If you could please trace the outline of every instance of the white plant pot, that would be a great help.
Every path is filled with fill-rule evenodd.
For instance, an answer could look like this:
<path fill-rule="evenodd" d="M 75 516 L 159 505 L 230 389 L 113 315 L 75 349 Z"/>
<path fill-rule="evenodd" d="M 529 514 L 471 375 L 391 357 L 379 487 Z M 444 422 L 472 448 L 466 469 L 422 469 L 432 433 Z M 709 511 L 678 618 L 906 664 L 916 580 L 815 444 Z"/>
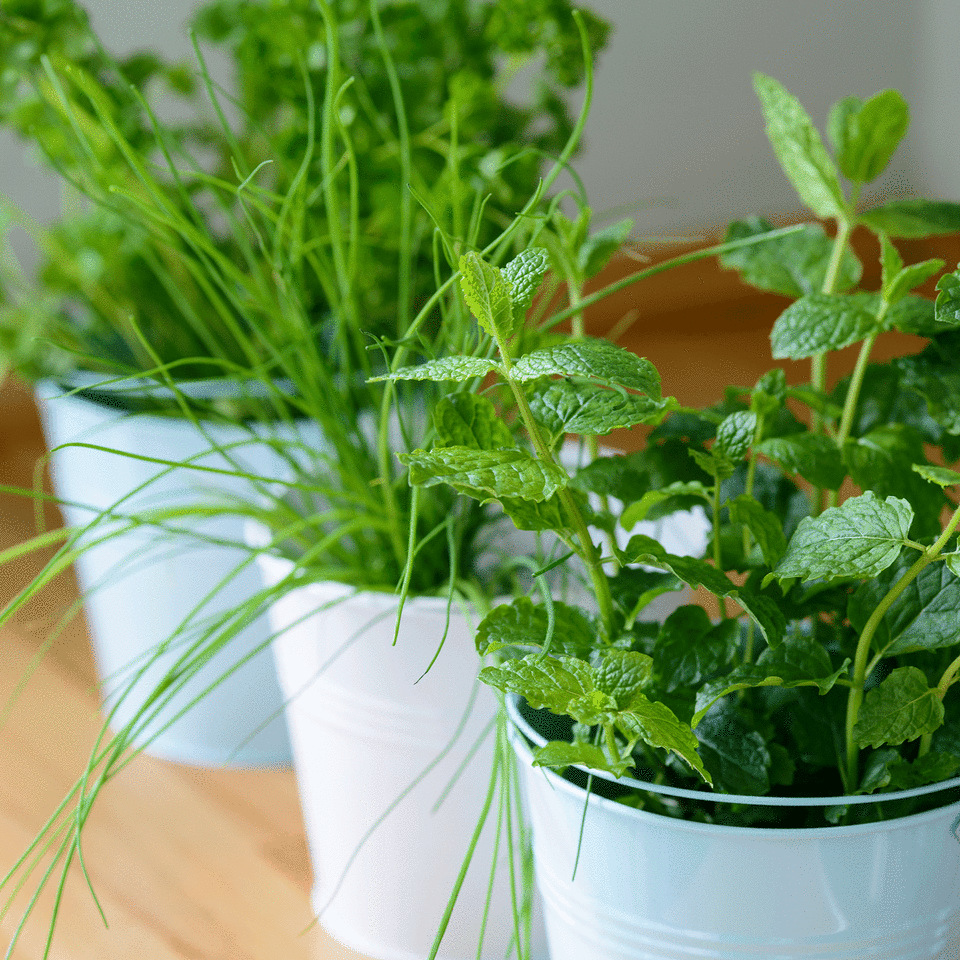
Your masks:
<path fill-rule="evenodd" d="M 398 640 L 393 644 L 398 597 L 387 593 L 357 592 L 339 583 L 317 582 L 298 585 L 272 603 L 270 613 L 278 672 L 287 703 L 287 718 L 315 879 L 312 900 L 322 925 L 335 939 L 376 960 L 422 960 L 427 956 L 481 811 L 490 781 L 494 752 L 491 724 L 498 708 L 494 694 L 477 682 L 478 662 L 470 616 L 454 604 L 442 652 L 424 677 L 444 633 L 448 609 L 444 599 L 411 597 L 405 605 Z M 476 956 L 493 855 L 494 812 L 482 836 L 439 953 L 440 960 L 471 960 Z M 505 850 L 498 861 L 481 957 L 499 960 L 507 956 L 514 926 Z M 262 553 L 258 558 L 267 583 L 275 585 L 292 573 L 293 562 Z M 542 927 L 534 931 L 535 957 L 543 957 Z M 262 544 L 262 532 L 252 534 L 250 542 Z"/>
<path fill-rule="evenodd" d="M 543 744 L 511 703 L 511 716 L 527 736 L 513 730 L 513 743 L 521 762 L 534 834 L 535 872 L 542 899 L 551 960 L 745 960 L 749 958 L 844 960 L 956 960 L 951 931 L 960 913 L 960 803 L 876 824 L 816 829 L 762 829 L 700 824 L 648 813 L 591 794 L 552 772 L 532 767 L 528 736 Z M 576 873 L 573 877 L 581 829 L 583 833 Z"/>
<path fill-rule="evenodd" d="M 205 604 L 199 617 L 208 621 L 244 602 L 260 588 L 260 577 L 252 564 L 231 580 L 231 575 L 250 554 L 243 546 L 243 520 L 231 517 L 200 521 L 190 516 L 182 524 L 195 533 L 239 546 L 211 545 L 190 537 L 164 536 L 145 526 L 84 551 L 75 563 L 107 710 L 113 710 L 111 725 L 117 731 L 129 721 L 202 627 L 194 627 L 153 662 L 134 686 L 118 699 L 141 667 L 211 592 L 217 598 Z M 113 453 L 67 445 L 78 442 L 180 463 L 211 448 L 189 421 L 149 415 L 132 415 L 76 395 L 66 396 L 58 385 L 44 381 L 35 390 L 47 443 L 53 453 L 50 464 L 51 479 L 68 525 L 85 526 L 102 510 L 117 504 L 121 513 L 209 501 L 219 494 L 250 495 L 252 486 L 243 478 L 178 469 L 161 476 L 166 468 Z M 191 764 L 252 766 L 290 763 L 290 750 L 282 710 L 282 701 L 269 648 L 253 653 L 268 641 L 266 618 L 262 616 L 236 637 L 189 681 L 138 740 L 142 744 L 199 695 L 203 699 L 146 745 L 147 753 Z M 277 481 L 286 475 L 283 462 L 267 444 L 247 444 L 231 453 L 253 474 Z M 221 445 L 251 440 L 247 429 L 207 424 L 213 439 Z M 206 466 L 230 469 L 222 455 L 212 452 L 193 462 Z M 215 689 L 205 692 L 222 674 L 251 654 L 251 658 Z M 98 524 L 90 536 L 106 532 L 110 525 Z"/>

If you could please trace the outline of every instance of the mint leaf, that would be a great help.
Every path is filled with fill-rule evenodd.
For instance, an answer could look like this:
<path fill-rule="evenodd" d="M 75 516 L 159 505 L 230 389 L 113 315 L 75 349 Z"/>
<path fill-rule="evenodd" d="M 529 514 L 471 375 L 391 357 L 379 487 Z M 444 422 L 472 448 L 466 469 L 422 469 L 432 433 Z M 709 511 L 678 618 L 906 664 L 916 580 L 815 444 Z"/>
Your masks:
<path fill-rule="evenodd" d="M 512 369 L 513 378 L 523 383 L 544 376 L 579 377 L 598 383 L 640 392 L 657 401 L 662 398 L 659 373 L 651 362 L 609 342 L 587 338 L 534 351 L 518 358 Z"/>
<path fill-rule="evenodd" d="M 461 446 L 481 450 L 497 450 L 513 446 L 514 440 L 509 428 L 500 415 L 495 405 L 486 397 L 468 393 L 462 393 L 443 398 L 438 402 L 434 410 L 433 419 L 436 432 L 435 447 Z"/>
<path fill-rule="evenodd" d="M 661 489 L 647 491 L 639 500 L 625 508 L 620 517 L 620 524 L 624 529 L 629 530 L 637 523 L 644 520 L 651 509 L 660 504 L 678 497 L 694 496 L 707 502 L 712 498 L 709 489 L 698 481 L 677 481 Z"/>
<path fill-rule="evenodd" d="M 549 255 L 545 248 L 530 248 L 523 251 L 503 267 L 502 274 L 510 286 L 510 296 L 512 303 L 513 325 L 506 340 L 522 328 L 528 310 L 549 266 Z"/>
<path fill-rule="evenodd" d="M 614 698 L 596 689 L 593 678 L 593 669 L 586 663 L 573 657 L 534 657 L 507 660 L 498 666 L 483 668 L 479 674 L 482 681 L 504 692 L 512 692 L 524 697 L 533 709 L 545 708 L 558 715 L 567 715 L 576 721 L 592 726 L 610 720 L 618 711 Z"/>
<path fill-rule="evenodd" d="M 911 291 L 938 273 L 944 268 L 945 262 L 940 259 L 934 258 L 902 268 L 898 273 L 883 284 L 882 293 L 885 300 L 892 304 L 901 300 Z M 922 299 L 923 304 L 929 302 Z"/>
<path fill-rule="evenodd" d="M 533 531 L 551 531 L 556 532 L 572 530 L 571 525 L 558 496 L 554 495 L 542 501 L 538 501 L 502 495 L 498 499 L 504 511 L 518 530 Z"/>
<path fill-rule="evenodd" d="M 893 363 L 901 377 L 902 387 L 916 391 L 925 399 L 930 416 L 949 434 L 960 435 L 960 367 L 956 360 L 960 346 L 960 332 L 953 331 L 936 337 L 921 353 L 897 358 Z"/>
<path fill-rule="evenodd" d="M 771 764 L 771 757 L 763 736 L 748 723 L 735 706 L 722 702 L 699 723 L 696 730 L 700 754 L 706 767 L 714 777 L 714 786 L 717 791 L 750 795 L 762 795 L 768 792 L 770 787 L 769 771 Z"/>
<path fill-rule="evenodd" d="M 859 747 L 879 747 L 887 744 L 894 745 L 913 740 L 940 727 L 944 718 L 944 708 L 934 688 L 930 688 L 923 672 L 916 667 L 908 666 L 894 669 L 889 676 L 866 694 L 853 730 L 854 738 Z"/>
<path fill-rule="evenodd" d="M 946 500 L 941 492 L 923 480 L 912 468 L 913 464 L 924 460 L 923 442 L 919 433 L 901 424 L 885 424 L 876 427 L 859 437 L 848 440 L 844 448 L 844 456 L 852 481 L 863 489 L 869 488 L 879 497 L 893 496 L 903 498 L 911 504 L 915 518 L 915 536 L 922 536 L 941 529 L 939 519 Z"/>
<path fill-rule="evenodd" d="M 715 455 L 733 463 L 739 463 L 745 456 L 753 440 L 757 424 L 757 417 L 756 413 L 744 411 L 737 411 L 724 418 L 718 426 L 714 445 L 712 449 Z"/>
<path fill-rule="evenodd" d="M 528 597 L 519 597 L 511 603 L 497 606 L 482 620 L 477 629 L 476 646 L 480 657 L 506 647 L 542 647 L 548 635 L 548 612 L 544 605 L 535 605 Z M 550 649 L 554 652 L 584 659 L 595 645 L 596 627 L 580 610 L 554 600 L 554 625 Z"/>
<path fill-rule="evenodd" d="M 678 755 L 707 783 L 712 783 L 712 778 L 698 753 L 700 742 L 688 725 L 683 723 L 664 703 L 649 700 L 642 694 L 635 694 L 628 710 L 619 715 L 616 722 L 617 727 L 632 743 L 641 740 L 653 748 L 668 750 Z"/>
<path fill-rule="evenodd" d="M 392 373 L 371 378 L 369 382 L 390 381 L 464 381 L 483 376 L 500 368 L 495 361 L 483 358 L 466 356 L 462 357 L 446 357 L 429 361 L 419 365 L 402 368 Z"/>
<path fill-rule="evenodd" d="M 926 480 L 936 484 L 944 488 L 960 484 L 960 472 L 948 468 L 927 464 L 913 464 L 912 469 Z"/>
<path fill-rule="evenodd" d="M 600 747 L 587 743 L 569 743 L 562 741 L 553 741 L 534 751 L 531 765 L 555 768 L 564 768 L 571 765 L 577 765 L 596 770 L 608 771 L 617 777 L 621 776 L 633 765 L 631 759 L 622 759 L 612 762 Z"/>
<path fill-rule="evenodd" d="M 758 72 L 754 77 L 754 86 L 767 123 L 766 132 L 779 163 L 803 202 L 819 216 L 825 218 L 843 216 L 846 206 L 836 169 L 825 148 L 818 132 L 800 102 L 775 80 Z"/>
<path fill-rule="evenodd" d="M 668 694 L 681 688 L 698 686 L 709 677 L 714 676 L 730 663 L 737 651 L 738 631 L 736 620 L 724 620 L 715 626 L 701 606 L 686 605 L 678 608 L 664 622 L 652 650 L 654 656 L 659 685 Z"/>
<path fill-rule="evenodd" d="M 478 450 L 467 447 L 445 447 L 428 451 L 420 450 L 398 455 L 398 459 L 409 468 L 409 481 L 411 485 L 427 487 L 445 483 L 462 493 L 481 500 L 511 497 L 537 501 L 546 500 L 566 485 L 568 479 L 565 471 L 553 464 L 545 463 L 518 449 L 500 450 Z"/>
<path fill-rule="evenodd" d="M 649 655 L 633 651 L 617 650 L 603 650 L 594 665 L 594 682 L 597 688 L 615 701 L 619 711 L 632 709 L 636 695 L 650 682 L 653 666 L 653 660 Z"/>
<path fill-rule="evenodd" d="M 849 666 L 849 659 L 837 670 L 833 669 L 829 656 L 822 646 L 810 638 L 799 636 L 786 637 L 778 647 L 765 649 L 755 664 L 746 664 L 737 667 L 727 675 L 704 684 L 697 693 L 695 705 L 696 711 L 691 722 L 695 728 L 712 705 L 720 698 L 738 690 L 767 686 L 790 688 L 802 686 L 816 686 L 822 696 L 827 693 Z"/>
<path fill-rule="evenodd" d="M 817 293 L 808 295 L 796 301 L 782 313 L 775 323 L 770 335 L 773 358 L 800 360 L 828 351 L 836 351 L 863 339 L 878 326 L 875 309 L 871 309 L 876 298 L 868 294 L 854 294 L 844 295 Z"/>
<path fill-rule="evenodd" d="M 726 252 L 719 258 L 723 267 L 738 270 L 743 281 L 757 288 L 795 298 L 822 290 L 832 256 L 833 242 L 819 225 L 807 224 L 798 232 L 763 243 L 759 243 Z M 731 224 L 725 238 L 726 242 L 758 236 L 775 229 L 767 221 L 755 217 Z M 862 268 L 855 255 L 848 248 L 843 258 L 837 283 L 837 290 L 842 292 L 854 287 L 861 277 Z"/>
<path fill-rule="evenodd" d="M 909 124 L 909 109 L 900 92 L 891 89 L 879 92 L 864 102 L 854 97 L 844 98 L 832 109 L 828 123 L 828 132 L 834 144 L 841 172 L 853 182 L 863 184 L 871 182 L 882 173 L 906 132 Z"/>
<path fill-rule="evenodd" d="M 484 331 L 494 339 L 509 340 L 519 327 L 514 316 L 511 295 L 511 284 L 500 269 L 486 262 L 473 251 L 460 256 L 459 267 L 462 275 L 460 280 L 463 296 L 470 310 Z"/>
<path fill-rule="evenodd" d="M 881 501 L 870 490 L 858 497 L 850 498 L 838 507 L 826 509 L 820 516 L 803 518 L 788 545 L 787 552 L 772 575 L 781 580 L 797 576 L 805 581 L 820 579 L 865 578 L 875 576 L 895 562 L 903 547 L 913 516 L 913 510 L 906 501 L 893 497 Z"/>
<path fill-rule="evenodd" d="M 870 794 L 881 788 L 888 788 L 892 790 L 905 790 L 943 781 L 955 775 L 960 766 L 960 758 L 941 752 L 931 752 L 911 762 L 903 758 L 897 751 L 890 749 L 882 749 L 874 752 L 869 758 L 857 793 Z"/>
<path fill-rule="evenodd" d="M 744 494 L 728 502 L 731 520 L 735 523 L 745 525 L 759 546 L 766 565 L 772 568 L 776 566 L 786 551 L 787 543 L 782 521 L 775 513 L 766 509 L 751 496 Z"/>
<path fill-rule="evenodd" d="M 785 472 L 798 474 L 818 488 L 833 490 L 838 489 L 847 474 L 840 451 L 833 440 L 821 434 L 802 433 L 765 439 L 756 446 L 756 452 L 765 456 L 777 463 Z"/>
<path fill-rule="evenodd" d="M 642 423 L 656 423 L 665 415 L 667 403 L 644 396 L 622 393 L 594 384 L 576 384 L 565 378 L 551 382 L 542 389 L 535 390 L 530 398 L 531 411 L 540 424 L 545 427 L 554 441 L 568 433 L 583 436 L 595 436 L 604 435 L 615 429 L 632 427 Z"/>
<path fill-rule="evenodd" d="M 884 329 L 896 329 L 902 332 L 927 337 L 934 336 L 950 328 L 951 325 L 938 321 L 934 302 L 920 296 L 904 296 L 891 305 L 887 313 L 884 323 Z"/>
<path fill-rule="evenodd" d="M 634 535 L 619 555 L 623 564 L 640 563 L 670 571 L 679 579 L 693 588 L 702 586 L 718 597 L 729 597 L 735 600 L 755 622 L 769 645 L 776 646 L 782 638 L 786 628 L 786 618 L 773 601 L 746 588 L 739 588 L 721 571 L 704 560 L 677 556 L 667 553 L 657 541 L 644 535 Z"/>
<path fill-rule="evenodd" d="M 884 232 L 892 237 L 909 238 L 919 238 L 935 235 L 954 233 L 960 231 L 960 204 L 919 199 L 892 201 L 858 215 L 858 221 L 866 225 L 875 232 Z"/>
<path fill-rule="evenodd" d="M 633 227 L 633 220 L 625 219 L 610 225 L 592 234 L 581 246 L 577 253 L 577 266 L 580 276 L 586 279 L 593 277 L 605 267 L 616 252 L 623 246 Z"/>
<path fill-rule="evenodd" d="M 960 269 L 941 277 L 937 284 L 938 295 L 935 304 L 935 320 L 940 327 L 931 331 L 935 333 L 960 327 Z"/>
<path fill-rule="evenodd" d="M 960 640 L 960 579 L 943 563 L 934 563 L 923 569 L 890 606 L 879 625 L 873 639 L 873 648 L 886 657 L 952 646 Z M 907 569 L 914 558 L 904 557 L 877 577 L 861 585 L 848 603 L 848 616 L 854 628 L 861 633 L 878 604 Z"/>

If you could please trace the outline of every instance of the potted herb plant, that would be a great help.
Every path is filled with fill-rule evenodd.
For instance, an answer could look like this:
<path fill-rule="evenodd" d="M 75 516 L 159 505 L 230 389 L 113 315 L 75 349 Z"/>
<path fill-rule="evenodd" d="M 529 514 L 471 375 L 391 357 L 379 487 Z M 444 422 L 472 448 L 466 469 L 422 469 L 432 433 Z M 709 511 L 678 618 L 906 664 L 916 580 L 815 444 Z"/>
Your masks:
<path fill-rule="evenodd" d="M 433 217 L 474 242 L 488 242 L 535 190 L 543 151 L 559 151 L 572 129 L 559 92 L 582 77 L 580 40 L 565 3 L 549 14 L 506 19 L 494 4 L 418 4 L 210 3 L 197 10 L 197 37 L 226 52 L 234 69 L 240 120 L 226 122 L 227 106 L 200 60 L 199 72 L 146 51 L 116 63 L 103 51 L 80 5 L 54 0 L 42 4 L 5 4 L 0 40 L 6 63 L 0 118 L 34 143 L 79 196 L 82 209 L 45 231 L 32 228 L 42 255 L 38 290 L 23 279 L 6 282 L 0 319 L 6 362 L 37 383 L 56 487 L 71 526 L 91 529 L 71 553 L 82 582 L 114 727 L 134 723 L 169 669 L 208 645 L 211 627 L 260 588 L 254 569 L 228 544 L 242 541 L 242 523 L 222 503 L 298 473 L 316 476 L 318 459 L 335 456 L 342 465 L 335 493 L 360 510 L 384 511 L 375 535 L 327 555 L 329 576 L 346 582 L 391 584 L 407 543 L 403 507 L 367 489 L 385 459 L 369 440 L 378 416 L 363 379 L 380 366 L 367 337 L 401 343 L 434 281 Z M 275 762 L 289 757 L 264 626 L 252 624 L 165 709 L 144 739 L 157 754 L 195 762 Z M 545 48 L 548 68 L 526 102 L 501 94 L 505 75 Z M 161 120 L 140 91 L 178 99 L 176 121 Z M 585 23 L 597 47 L 606 28 L 589 15 Z M 203 520 L 184 505 L 201 498 L 209 516 Z M 31 226 L 13 211 L 11 223 Z"/>
<path fill-rule="evenodd" d="M 146 357 L 105 370 L 98 391 L 114 402 L 113 381 L 154 376 L 168 406 L 152 413 L 179 415 L 199 436 L 199 449 L 184 457 L 145 448 L 142 438 L 115 454 L 118 464 L 144 459 L 183 486 L 195 475 L 216 479 L 218 495 L 134 504 L 125 491 L 94 510 L 20 601 L 101 541 L 113 545 L 127 526 L 198 538 L 205 546 L 240 540 L 238 535 L 198 528 L 200 520 L 258 518 L 271 530 L 263 549 L 297 546 L 276 581 L 221 606 L 223 588 L 253 567 L 250 554 L 213 581 L 165 635 L 149 638 L 132 679 L 123 679 L 110 724 L 74 794 L 75 821 L 51 825 L 61 866 L 68 869 L 91 800 L 123 766 L 129 749 L 148 749 L 175 722 L 210 703 L 237 666 L 268 646 L 269 630 L 248 650 L 239 638 L 268 604 L 321 582 L 335 582 L 342 615 L 356 592 L 368 607 L 404 583 L 408 624 L 422 594 L 433 617 L 415 653 L 426 672 L 445 635 L 435 625 L 461 616 L 444 596 L 451 587 L 472 584 L 480 601 L 498 575 L 480 577 L 475 569 L 490 511 L 448 495 L 417 504 L 391 455 L 434 409 L 438 396 L 429 384 L 400 389 L 365 379 L 384 368 L 381 356 L 447 353 L 468 319 L 456 297 L 427 297 L 423 292 L 459 245 L 507 249 L 519 230 L 507 215 L 517 205 L 538 216 L 544 196 L 576 145 L 584 118 L 570 130 L 555 94 L 548 92 L 546 140 L 526 135 L 545 113 L 499 103 L 498 50 L 525 56 L 542 30 L 559 83 L 572 82 L 582 69 L 570 54 L 567 32 L 586 50 L 592 19 L 556 8 L 556 21 L 533 9 L 534 32 L 504 17 L 495 4 L 446 3 L 449 22 L 421 4 L 231 4 L 208 9 L 201 21 L 215 36 L 238 46 L 251 83 L 272 55 L 299 85 L 293 115 L 253 96 L 240 133 L 224 121 L 199 142 L 222 147 L 225 168 L 211 170 L 185 157 L 142 101 L 159 151 L 159 169 L 132 143 L 97 75 L 76 66 L 41 60 L 39 88 L 74 142 L 76 163 L 103 147 L 117 161 L 118 171 L 95 161 L 86 187 L 159 256 L 164 290 L 174 298 L 180 275 L 239 340 L 240 356 L 162 354 L 134 320 L 128 330 Z M 441 918 L 418 875 L 456 870 L 474 829 L 462 811 L 484 800 L 496 746 L 474 743 L 496 711 L 492 700 L 474 713 L 483 721 L 461 735 L 443 776 L 456 790 L 441 815 L 411 833 L 421 853 L 373 879 L 406 878 L 398 911 L 409 922 L 395 941 L 358 941 L 356 931 L 336 929 L 339 936 L 383 956 L 427 949 Z M 472 923 L 485 927 L 491 956 L 521 933 L 502 882 L 492 908 L 485 877 L 464 913 L 462 939 L 476 940 Z M 452 698 L 457 712 L 443 716 L 427 748 L 439 757 L 448 753 L 475 683 L 470 649 Z M 210 401 L 203 386 L 180 379 L 180 366 L 221 372 L 239 391 Z M 269 482 L 277 476 L 243 461 L 244 454 L 264 445 L 288 471 L 281 496 Z M 540 190 L 536 146 L 549 147 L 558 129 L 564 136 L 560 159 Z M 389 699 L 398 683 L 376 658 L 390 654 L 390 648 L 367 657 L 367 673 L 381 682 L 380 697 Z M 296 679 L 286 693 L 297 707 L 312 676 L 309 660 L 280 672 Z M 420 44 L 409 70 L 399 54 L 414 50 L 399 41 L 423 34 L 438 44 L 431 60 Z M 315 37 L 311 61 L 300 50 L 270 47 L 290 35 Z M 318 898 L 336 892 L 340 863 L 319 876 Z M 467 68 L 448 78 L 457 43 L 468 51 Z M 419 538 L 439 533 L 414 559 L 408 548 L 411 528 Z M 345 796 L 364 792 L 360 776 L 340 775 Z M 393 781 L 381 776 L 379 803 L 398 800 Z M 184 296 L 176 304 L 203 328 L 203 314 Z M 417 756 L 401 770 L 412 785 L 423 772 Z M 221 487 L 239 478 L 253 484 L 252 495 Z M 432 830 L 443 860 L 423 857 Z M 452 625 L 443 663 L 464 630 Z M 321 635 L 312 643 L 342 645 L 351 638 Z M 403 75 L 426 70 L 408 95 Z M 363 923 L 379 890 L 367 886 Z M 300 757 L 313 751 L 295 729 Z M 300 777 L 305 797 L 315 784 L 308 773 Z M 153 494 L 159 485 L 151 477 L 138 485 Z M 445 322 L 437 328 L 433 312 L 439 303 Z M 289 16 L 298 29 L 276 29 Z M 425 786 L 436 803 L 436 778 Z M 612 253 L 616 238 L 598 244 Z M 449 933 L 443 949 L 458 950 Z M 47 336 L 72 344 L 54 329 Z"/>
<path fill-rule="evenodd" d="M 574 562 L 592 587 L 586 607 L 522 597 L 491 610 L 476 632 L 482 680 L 506 696 L 533 821 L 536 868 L 553 960 L 697 956 L 938 957 L 944 949 L 960 903 L 960 750 L 957 746 L 960 588 L 957 413 L 958 277 L 937 260 L 905 265 L 893 241 L 960 230 L 960 204 L 902 199 L 859 210 L 860 190 L 882 173 L 908 127 L 908 107 L 896 91 L 839 101 L 828 118 L 832 156 L 801 104 L 770 76 L 754 77 L 774 153 L 806 206 L 836 227 L 834 237 L 812 223 L 789 236 L 723 254 L 747 282 L 794 299 L 770 331 L 773 360 L 811 360 L 810 383 L 792 386 L 776 366 L 753 386 L 731 384 L 721 405 L 688 410 L 664 395 L 654 364 L 607 342 L 571 339 L 531 344 L 513 303 L 536 262 L 530 250 L 504 269 L 471 252 L 460 259 L 462 293 L 478 324 L 476 350 L 391 372 L 392 378 L 454 383 L 458 399 L 490 418 L 503 402 L 515 407 L 528 442 L 510 446 L 503 435 L 465 444 L 445 436 L 402 458 L 415 489 L 450 487 L 476 500 L 497 500 L 520 528 L 548 532 L 556 545 L 534 578 Z M 712 520 L 710 543 L 702 558 L 679 557 L 645 534 L 618 542 L 617 530 L 690 503 L 701 502 Z M 589 438 L 630 423 L 651 428 L 642 451 L 620 457 L 599 457 L 570 473 L 556 453 L 569 433 Z M 681 606 L 658 624 L 638 617 L 665 579 L 697 589 L 703 602 Z M 878 238 L 880 289 L 859 289 L 861 266 L 849 247 L 854 227 L 865 227 Z M 877 337 L 895 328 L 927 339 L 923 351 L 881 363 L 870 359 Z M 832 353 L 859 344 L 854 372 L 832 387 L 826 374 Z M 732 226 L 730 237 L 763 235 L 770 225 L 753 219 Z M 935 301 L 915 291 L 938 276 Z M 481 373 L 499 386 L 476 390 Z"/>

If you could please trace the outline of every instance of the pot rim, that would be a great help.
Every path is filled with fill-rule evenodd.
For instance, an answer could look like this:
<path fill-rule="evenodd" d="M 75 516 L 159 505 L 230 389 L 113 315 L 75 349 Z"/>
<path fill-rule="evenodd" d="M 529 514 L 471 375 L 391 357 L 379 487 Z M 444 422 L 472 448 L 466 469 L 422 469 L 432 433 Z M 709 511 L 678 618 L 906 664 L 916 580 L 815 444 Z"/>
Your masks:
<path fill-rule="evenodd" d="M 653 793 L 702 801 L 761 806 L 820 807 L 896 801 L 935 793 L 960 787 L 960 776 L 936 783 L 894 792 L 881 794 L 822 797 L 783 797 L 709 793 L 650 782 L 624 776 L 618 779 L 606 772 L 575 765 L 582 772 L 615 784 Z M 514 729 L 524 738 L 539 747 L 549 742 L 528 723 L 519 711 L 520 695 L 508 693 L 505 698 L 507 712 Z M 783 833 L 794 833 L 800 830 L 816 831 L 820 830 L 831 831 L 874 826 L 868 823 L 849 827 L 784 828 Z M 738 830 L 756 829 L 765 834 L 778 828 L 759 828 L 729 827 Z M 548 771 L 561 782 L 569 783 L 558 775 Z M 632 809 L 618 803 L 617 808 Z M 960 826 L 960 817 L 954 827 Z M 927 814 L 916 814 L 910 816 L 924 816 Z"/>

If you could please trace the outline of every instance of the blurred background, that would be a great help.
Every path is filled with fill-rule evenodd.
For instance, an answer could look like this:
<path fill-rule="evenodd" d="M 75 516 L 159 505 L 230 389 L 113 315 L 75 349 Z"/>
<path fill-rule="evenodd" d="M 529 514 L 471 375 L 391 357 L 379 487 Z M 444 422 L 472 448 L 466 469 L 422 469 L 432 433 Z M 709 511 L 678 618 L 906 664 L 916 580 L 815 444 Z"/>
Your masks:
<path fill-rule="evenodd" d="M 598 61 L 594 107 L 578 167 L 597 215 L 634 216 L 637 238 L 692 237 L 754 212 L 777 220 L 798 213 L 797 204 L 766 143 L 750 76 L 755 69 L 771 74 L 802 100 L 821 129 L 830 105 L 846 94 L 866 97 L 885 87 L 897 87 L 912 106 L 912 130 L 886 176 L 864 198 L 868 204 L 877 193 L 889 198 L 918 195 L 955 200 L 960 197 L 960 104 L 956 96 L 956 52 L 960 47 L 960 19 L 951 0 L 873 0 L 869 4 L 858 0 L 678 0 L 671 4 L 633 0 L 588 0 L 587 5 L 614 24 L 611 42 Z M 119 54 L 150 45 L 172 55 L 193 56 L 184 29 L 193 5 L 189 0 L 88 0 L 93 23 L 110 49 Z M 39 169 L 31 155 L 8 133 L 0 130 L 0 190 L 41 221 L 56 216 L 60 203 L 56 179 Z"/>

